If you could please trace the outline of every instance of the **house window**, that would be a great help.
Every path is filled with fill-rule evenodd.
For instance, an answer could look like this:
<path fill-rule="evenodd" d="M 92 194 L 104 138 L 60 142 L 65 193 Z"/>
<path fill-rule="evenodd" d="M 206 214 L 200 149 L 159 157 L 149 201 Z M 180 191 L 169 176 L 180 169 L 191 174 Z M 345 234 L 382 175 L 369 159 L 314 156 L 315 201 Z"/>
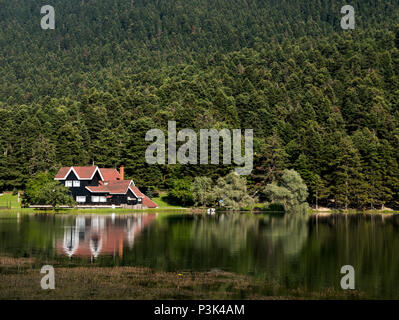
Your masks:
<path fill-rule="evenodd" d="M 80 187 L 80 181 L 73 181 L 73 187 Z"/>
<path fill-rule="evenodd" d="M 77 196 L 76 198 L 76 202 L 81 203 L 85 203 L 86 201 L 86 197 L 84 196 Z"/>
<path fill-rule="evenodd" d="M 98 196 L 92 196 L 92 198 L 91 198 L 93 203 L 97 203 L 100 202 L 100 197 Z"/>
<path fill-rule="evenodd" d="M 107 201 L 106 197 L 104 196 L 99 197 L 100 199 L 99 198 L 100 201 L 98 202 L 104 203 L 108 202 Z"/>
<path fill-rule="evenodd" d="M 65 186 L 68 187 L 72 187 L 73 186 L 73 182 L 71 181 L 65 181 Z"/>

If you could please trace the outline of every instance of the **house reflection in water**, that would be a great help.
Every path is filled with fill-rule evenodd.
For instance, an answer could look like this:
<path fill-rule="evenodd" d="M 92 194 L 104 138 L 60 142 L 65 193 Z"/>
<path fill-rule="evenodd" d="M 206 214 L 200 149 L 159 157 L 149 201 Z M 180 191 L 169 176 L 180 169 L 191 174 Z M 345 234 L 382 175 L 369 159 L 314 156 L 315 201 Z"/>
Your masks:
<path fill-rule="evenodd" d="M 132 249 L 135 239 L 140 233 L 156 219 L 157 214 L 149 214 L 126 216 L 113 216 L 77 216 L 74 225 L 65 226 L 64 237 L 57 242 L 57 253 L 63 255 L 81 257 L 87 257 L 96 258 L 100 255 L 116 255 L 123 256 L 123 249 L 125 245 Z"/>

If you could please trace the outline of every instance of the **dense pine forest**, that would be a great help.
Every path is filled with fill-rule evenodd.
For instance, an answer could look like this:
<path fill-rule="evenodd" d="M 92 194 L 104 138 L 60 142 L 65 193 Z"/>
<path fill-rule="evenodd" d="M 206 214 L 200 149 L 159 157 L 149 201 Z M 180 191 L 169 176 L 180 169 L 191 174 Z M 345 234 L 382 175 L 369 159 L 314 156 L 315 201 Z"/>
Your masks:
<path fill-rule="evenodd" d="M 37 172 L 55 171 L 62 165 L 87 165 L 93 163 L 109 167 L 126 166 L 126 173 L 140 187 L 169 188 L 175 179 L 191 179 L 202 174 L 216 179 L 229 173 L 233 167 L 223 166 L 147 165 L 144 155 L 149 143 L 144 140 L 147 130 L 155 128 L 166 129 L 168 120 L 177 120 L 178 129 L 227 128 L 253 128 L 255 160 L 252 175 L 246 177 L 251 195 L 261 197 L 266 184 L 280 179 L 283 169 L 295 169 L 303 178 L 309 189 L 309 203 L 326 203 L 332 199 L 340 206 L 358 207 L 399 206 L 399 2 L 391 0 L 189 0 L 49 0 L 47 4 L 55 7 L 56 30 L 41 30 L 40 25 L 42 0 L 0 0 L 0 191 L 24 188 L 28 179 Z M 342 6 L 348 4 L 355 8 L 356 30 L 343 30 L 340 26 Z"/>

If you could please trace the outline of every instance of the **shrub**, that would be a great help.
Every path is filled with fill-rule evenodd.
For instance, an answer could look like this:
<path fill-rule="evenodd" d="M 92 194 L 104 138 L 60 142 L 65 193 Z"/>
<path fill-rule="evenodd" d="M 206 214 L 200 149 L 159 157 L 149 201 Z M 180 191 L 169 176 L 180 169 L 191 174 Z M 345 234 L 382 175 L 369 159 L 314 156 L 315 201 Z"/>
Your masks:
<path fill-rule="evenodd" d="M 71 206 L 75 204 L 75 202 L 71 194 L 69 189 L 62 185 L 58 181 L 54 181 L 52 176 L 48 173 L 37 173 L 33 178 L 28 181 L 25 192 L 24 191 L 22 202 L 25 205 L 50 205 L 54 208 L 61 205 L 66 205 Z"/>
<path fill-rule="evenodd" d="M 281 205 L 284 207 L 285 211 L 290 210 L 295 207 L 300 206 L 306 204 L 306 200 L 308 195 L 307 188 L 300 175 L 294 170 L 284 170 L 280 183 L 276 184 L 274 183 L 266 186 L 265 193 L 270 199 L 273 203 Z"/>
<path fill-rule="evenodd" d="M 201 177 L 196 177 L 192 185 L 192 189 L 193 199 L 196 205 L 204 205 L 206 206 L 214 204 L 216 198 L 215 194 L 212 189 L 213 183 L 212 179 L 208 177 L 204 176 L 199 176 Z"/>
<path fill-rule="evenodd" d="M 191 184 L 190 180 L 186 179 L 176 179 L 172 181 L 172 187 L 168 192 L 168 200 L 171 204 L 175 204 L 184 206 L 188 206 L 193 205 L 194 201 L 193 202 L 193 197 L 191 189 Z"/>

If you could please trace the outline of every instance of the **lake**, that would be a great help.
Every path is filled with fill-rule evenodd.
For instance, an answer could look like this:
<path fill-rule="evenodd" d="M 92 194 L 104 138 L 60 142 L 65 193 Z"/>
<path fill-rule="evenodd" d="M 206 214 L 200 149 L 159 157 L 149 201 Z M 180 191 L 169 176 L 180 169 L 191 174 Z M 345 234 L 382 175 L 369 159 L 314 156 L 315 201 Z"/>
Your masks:
<path fill-rule="evenodd" d="M 151 214 L 117 215 L 18 214 L 5 211 L 0 213 L 0 256 L 33 257 L 41 261 L 56 261 L 63 265 L 74 264 L 108 266 L 142 266 L 163 271 L 200 271 L 221 270 L 248 275 L 274 282 L 291 289 L 299 287 L 309 291 L 330 288 L 340 290 L 341 266 L 352 265 L 356 272 L 356 289 L 367 294 L 371 298 L 399 298 L 399 215 L 338 215 L 324 216 L 268 214 L 256 215 L 245 213 L 223 213 L 212 216 L 200 215 L 155 213 Z"/>

